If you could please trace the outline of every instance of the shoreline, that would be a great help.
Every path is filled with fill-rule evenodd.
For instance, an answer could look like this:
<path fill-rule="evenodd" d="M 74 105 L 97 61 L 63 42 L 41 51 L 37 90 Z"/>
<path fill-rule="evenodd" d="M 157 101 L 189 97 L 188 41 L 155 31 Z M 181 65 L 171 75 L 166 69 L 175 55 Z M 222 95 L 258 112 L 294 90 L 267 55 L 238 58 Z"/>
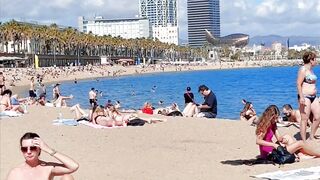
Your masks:
<path fill-rule="evenodd" d="M 275 60 L 272 62 L 266 60 L 264 61 L 247 61 L 231 62 L 227 62 L 217 63 L 209 65 L 199 65 L 177 66 L 173 65 L 164 68 L 164 70 L 154 68 L 154 67 L 141 68 L 137 66 L 130 66 L 126 67 L 120 66 L 107 66 L 103 67 L 102 70 L 106 67 L 108 72 L 108 75 L 102 75 L 103 72 L 98 72 L 92 75 L 87 76 L 86 72 L 81 73 L 68 77 L 59 77 L 58 79 L 48 78 L 44 79 L 43 83 L 47 86 L 56 83 L 70 82 L 77 80 L 77 81 L 90 80 L 121 77 L 126 76 L 135 76 L 155 74 L 162 73 L 185 72 L 192 71 L 202 71 L 217 70 L 240 69 L 253 68 L 276 67 L 295 66 L 300 64 L 301 60 Z M 16 94 L 22 95 L 23 92 L 28 91 L 29 85 L 29 77 L 24 78 L 14 86 L 9 86 L 8 90 L 9 88 Z M 120 71 L 119 75 L 113 76 L 109 76 L 109 69 L 112 73 Z M 48 68 L 40 68 L 34 71 L 34 77 L 42 69 L 50 69 Z M 18 68 L 25 70 L 29 68 Z M 7 80 L 6 72 L 4 73 Z M 97 68 L 100 66 L 92 66 Z M 140 70 L 139 74 L 136 72 Z M 9 69 L 8 67 L 4 69 Z"/>

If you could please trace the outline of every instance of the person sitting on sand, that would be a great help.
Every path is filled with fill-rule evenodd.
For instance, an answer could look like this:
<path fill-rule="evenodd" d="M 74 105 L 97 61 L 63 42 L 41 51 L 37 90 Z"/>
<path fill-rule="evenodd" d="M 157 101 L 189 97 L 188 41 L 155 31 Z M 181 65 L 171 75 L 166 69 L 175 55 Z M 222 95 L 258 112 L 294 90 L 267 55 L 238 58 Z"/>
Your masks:
<path fill-rule="evenodd" d="M 286 135 L 281 136 L 277 128 L 277 122 L 279 118 L 280 114 L 278 107 L 274 105 L 270 105 L 263 113 L 259 120 L 256 130 L 256 144 L 259 145 L 260 152 L 260 156 L 262 159 L 266 159 L 270 160 L 269 154 L 271 153 L 273 149 L 277 149 L 279 145 L 280 146 L 284 146 L 285 151 L 287 151 L 291 154 L 297 153 L 300 158 L 306 157 L 304 155 L 314 156 L 316 157 L 320 157 L 320 153 L 313 150 L 309 145 L 302 141 L 297 141 L 291 136 L 286 134 Z M 271 141 L 274 135 L 278 143 Z"/>
<path fill-rule="evenodd" d="M 153 114 L 153 108 L 151 103 L 149 102 L 145 102 L 143 108 L 140 110 L 142 110 L 142 114 L 143 113 L 151 115 Z"/>
<path fill-rule="evenodd" d="M 207 86 L 203 85 L 201 85 L 200 87 L 199 85 L 198 92 L 202 95 L 203 95 L 205 100 L 203 104 L 199 105 L 201 104 L 190 103 L 187 105 L 183 111 L 183 115 L 186 117 L 198 117 L 215 118 L 217 115 L 217 100 L 215 95 Z"/>
<path fill-rule="evenodd" d="M 0 102 L 0 112 L 10 111 L 24 113 L 24 111 L 21 107 L 20 105 L 12 105 L 11 102 L 12 91 L 8 89 L 7 89 L 3 91 L 1 95 Z"/>
<path fill-rule="evenodd" d="M 243 99 L 242 102 L 244 104 L 244 108 L 243 109 L 240 113 L 240 120 L 252 122 L 253 125 L 256 125 L 257 124 L 259 119 L 254 108 L 253 109 L 253 105 L 252 103 L 247 101 Z"/>
<path fill-rule="evenodd" d="M 61 180 L 72 180 L 73 178 L 71 174 L 79 168 L 79 164 L 75 161 L 69 157 L 51 148 L 40 138 L 38 134 L 30 132 L 23 134 L 20 140 L 20 148 L 23 155 L 25 159 L 24 163 L 15 168 L 10 171 L 7 177 L 7 180 L 19 180 L 24 179 L 22 180 L 47 179 L 53 179 L 54 176 L 62 176 Z M 46 162 L 39 159 L 40 153 L 44 152 L 57 159 L 61 163 L 50 162 Z"/>
<path fill-rule="evenodd" d="M 185 106 L 189 103 L 193 103 L 194 101 L 194 95 L 191 91 L 191 89 L 192 88 L 188 87 L 187 86 L 186 91 L 184 94 Z"/>

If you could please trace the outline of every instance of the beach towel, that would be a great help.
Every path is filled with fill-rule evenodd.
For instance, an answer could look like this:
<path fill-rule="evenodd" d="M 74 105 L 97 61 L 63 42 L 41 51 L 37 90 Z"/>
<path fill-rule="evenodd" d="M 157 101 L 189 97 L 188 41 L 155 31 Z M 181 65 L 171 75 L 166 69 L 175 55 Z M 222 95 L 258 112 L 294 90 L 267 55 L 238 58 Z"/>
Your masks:
<path fill-rule="evenodd" d="M 319 180 L 320 178 L 320 166 L 316 166 L 318 167 L 303 168 L 294 170 L 286 171 L 278 171 L 267 173 L 262 174 L 254 176 L 253 177 L 261 179 L 280 180 L 307 180 L 305 179 L 312 180 Z"/>
<path fill-rule="evenodd" d="M 82 124 L 93 128 L 100 129 L 104 129 L 117 128 L 122 127 L 124 126 L 120 126 L 108 127 L 96 124 L 90 123 L 92 122 L 84 121 L 80 121 L 77 123 Z"/>
<path fill-rule="evenodd" d="M 78 123 L 75 119 L 56 119 L 54 120 L 53 121 L 53 125 L 62 125 L 75 126 L 79 125 L 79 121 Z"/>
<path fill-rule="evenodd" d="M 4 111 L 0 113 L 0 116 L 1 118 L 6 117 L 18 117 L 24 115 L 20 113 L 15 111 Z"/>

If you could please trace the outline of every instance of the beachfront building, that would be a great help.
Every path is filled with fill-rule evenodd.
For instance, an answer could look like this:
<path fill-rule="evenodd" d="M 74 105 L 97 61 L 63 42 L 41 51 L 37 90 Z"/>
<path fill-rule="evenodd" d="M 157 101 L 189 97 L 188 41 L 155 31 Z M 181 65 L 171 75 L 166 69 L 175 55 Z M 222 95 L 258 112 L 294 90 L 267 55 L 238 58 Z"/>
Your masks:
<path fill-rule="evenodd" d="M 91 19 L 86 19 L 82 16 L 78 18 L 78 23 L 79 31 L 82 32 L 86 33 L 90 33 L 101 36 L 106 35 L 110 35 L 113 37 L 117 37 L 119 36 L 126 39 L 144 38 L 148 38 L 151 37 L 151 29 L 148 18 L 138 18 L 116 19 L 105 19 L 101 16 L 98 16 Z"/>
<path fill-rule="evenodd" d="M 282 51 L 282 44 L 278 42 L 274 42 L 273 44 L 272 42 L 271 49 L 274 51 L 275 55 L 280 55 Z"/>
<path fill-rule="evenodd" d="M 219 0 L 187 0 L 187 5 L 188 27 L 188 41 L 190 46 L 193 47 L 202 47 L 207 42 L 206 37 L 206 33 L 205 35 L 206 30 L 210 32 L 214 37 L 220 37 L 220 4 Z"/>
<path fill-rule="evenodd" d="M 153 39 L 157 39 L 161 41 L 162 42 L 171 44 L 172 43 L 178 45 L 179 33 L 178 27 L 177 12 L 177 0 L 139 0 L 139 11 L 140 17 L 144 18 L 148 18 L 152 26 L 152 34 Z"/>

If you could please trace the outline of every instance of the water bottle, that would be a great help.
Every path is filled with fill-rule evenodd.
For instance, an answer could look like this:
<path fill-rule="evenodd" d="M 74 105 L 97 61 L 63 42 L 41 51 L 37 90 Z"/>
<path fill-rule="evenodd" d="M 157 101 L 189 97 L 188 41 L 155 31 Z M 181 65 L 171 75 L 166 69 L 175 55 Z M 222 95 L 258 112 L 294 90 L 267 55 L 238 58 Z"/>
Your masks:
<path fill-rule="evenodd" d="M 60 111 L 57 118 L 59 123 L 63 123 L 62 122 L 63 117 L 61 116 L 63 116 L 61 112 Z"/>

